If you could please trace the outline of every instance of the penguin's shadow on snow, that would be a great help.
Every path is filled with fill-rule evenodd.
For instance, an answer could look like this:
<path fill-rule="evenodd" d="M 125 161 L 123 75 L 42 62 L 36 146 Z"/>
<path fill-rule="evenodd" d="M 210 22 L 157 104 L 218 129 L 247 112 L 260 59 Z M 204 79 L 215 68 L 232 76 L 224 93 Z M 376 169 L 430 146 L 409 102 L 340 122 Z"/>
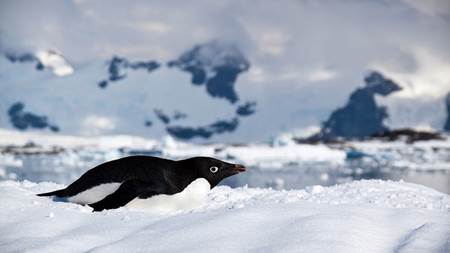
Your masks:
<path fill-rule="evenodd" d="M 53 200 L 51 201 L 58 202 L 68 203 L 72 203 L 74 202 L 69 202 L 67 198 L 63 197 L 52 196 L 54 197 L 50 198 Z"/>

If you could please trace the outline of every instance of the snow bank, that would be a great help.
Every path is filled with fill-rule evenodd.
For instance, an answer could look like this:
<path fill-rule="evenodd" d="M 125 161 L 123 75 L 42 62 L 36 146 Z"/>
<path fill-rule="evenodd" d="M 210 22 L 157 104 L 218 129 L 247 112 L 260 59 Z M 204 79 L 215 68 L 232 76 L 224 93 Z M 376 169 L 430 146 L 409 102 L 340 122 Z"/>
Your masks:
<path fill-rule="evenodd" d="M 55 75 L 60 76 L 65 76 L 70 75 L 74 73 L 74 71 L 73 67 L 69 64 L 68 64 L 66 60 L 61 53 L 57 52 L 53 50 L 41 50 L 36 53 L 36 56 L 44 66 L 50 68 Z"/>
<path fill-rule="evenodd" d="M 63 147 L 67 149 L 83 148 L 90 147 L 106 149 L 111 149 L 127 147 L 142 148 L 151 148 L 155 146 L 157 142 L 155 140 L 147 139 L 140 137 L 123 135 L 87 137 L 53 134 L 49 133 L 47 134 L 40 132 L 22 132 L 13 130 L 1 129 L 0 127 L 0 146 L 13 145 L 18 145 L 22 146 L 28 143 L 34 143 L 45 148 L 52 147 L 52 146 Z"/>
<path fill-rule="evenodd" d="M 232 147 L 232 146 L 224 148 L 219 154 L 225 157 L 229 157 L 249 166 L 257 166 L 260 168 L 270 168 L 274 169 L 281 168 L 288 163 L 311 162 L 322 162 L 343 163 L 346 157 L 346 153 L 341 150 L 335 150 L 323 145 L 314 145 L 292 144 L 290 145 L 282 146 L 256 145 Z"/>
<path fill-rule="evenodd" d="M 190 212 L 151 214 L 126 208 L 91 214 L 91 208 L 70 203 L 54 202 L 47 198 L 39 198 L 34 194 L 62 187 L 56 184 L 7 181 L 0 183 L 0 252 L 79 252 L 83 251 L 100 252 L 292 252 L 450 252 L 450 196 L 422 186 L 407 183 L 373 180 L 356 182 L 330 187 L 313 186 L 304 190 L 278 191 L 269 189 L 216 187 L 208 193 L 207 204 Z"/>

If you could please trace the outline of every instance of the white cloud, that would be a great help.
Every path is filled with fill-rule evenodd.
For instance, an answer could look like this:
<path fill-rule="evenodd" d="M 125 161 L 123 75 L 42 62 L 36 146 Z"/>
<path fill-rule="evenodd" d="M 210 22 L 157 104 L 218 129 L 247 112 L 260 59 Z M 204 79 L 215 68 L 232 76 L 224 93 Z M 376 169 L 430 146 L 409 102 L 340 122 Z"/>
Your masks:
<path fill-rule="evenodd" d="M 258 35 L 255 39 L 256 42 L 257 40 L 258 48 L 263 54 L 267 54 L 273 56 L 278 56 L 284 53 L 286 49 L 286 44 L 289 40 L 289 36 L 284 33 L 283 32 L 274 30 L 275 31 L 265 31 Z"/>
<path fill-rule="evenodd" d="M 449 75 L 450 71 L 450 60 L 438 56 L 438 54 L 424 48 L 412 48 L 410 53 L 414 58 L 417 65 L 415 69 L 411 71 L 399 71 L 398 68 L 392 66 L 391 62 L 385 63 L 383 62 L 373 63 L 372 68 L 380 70 L 388 76 L 393 79 L 401 85 L 403 89 L 402 91 L 394 93 L 391 97 L 405 98 L 412 99 L 416 98 L 427 99 L 442 99 L 450 90 L 450 79 Z"/>
<path fill-rule="evenodd" d="M 78 0 L 74 3 L 69 1 L 0 1 L 0 47 L 34 51 L 51 48 L 58 48 L 73 66 L 80 66 L 84 63 L 93 60 L 105 61 L 115 54 L 136 59 L 165 61 L 173 59 L 196 44 L 212 40 L 234 42 L 251 62 L 251 69 L 239 76 L 237 89 L 242 98 L 258 94 L 258 106 L 268 111 L 272 108 L 276 108 L 269 116 L 276 115 L 279 122 L 291 120 L 292 115 L 276 113 L 284 109 L 301 108 L 296 116 L 298 126 L 315 124 L 316 117 L 326 118 L 331 110 L 343 104 L 355 88 L 364 85 L 363 78 L 365 71 L 376 68 L 407 89 L 392 95 L 416 98 L 421 94 L 435 100 L 449 91 L 450 27 L 448 0 L 361 1 L 357 0 L 335 1 L 322 0 L 238 1 L 227 0 L 211 1 L 206 0 L 188 1 L 135 1 L 103 0 L 94 1 Z M 185 81 L 190 80 L 184 72 Z"/>
<path fill-rule="evenodd" d="M 160 33 L 166 33 L 170 30 L 170 26 L 169 25 L 162 22 L 148 21 L 145 21 L 143 22 L 130 23 L 126 25 L 133 29 L 137 29 L 141 31 L 141 32 Z"/>
<path fill-rule="evenodd" d="M 411 7 L 424 14 L 433 16 L 440 15 L 449 15 L 450 13 L 450 1 L 446 0 L 402 0 L 406 3 L 411 6 Z"/>

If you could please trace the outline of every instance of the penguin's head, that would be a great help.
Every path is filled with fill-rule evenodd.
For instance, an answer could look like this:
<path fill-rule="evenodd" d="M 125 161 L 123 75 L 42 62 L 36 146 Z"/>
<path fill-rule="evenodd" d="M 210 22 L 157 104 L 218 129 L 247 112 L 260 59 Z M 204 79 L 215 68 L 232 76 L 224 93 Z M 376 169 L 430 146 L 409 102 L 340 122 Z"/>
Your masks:
<path fill-rule="evenodd" d="M 215 186 L 222 180 L 228 177 L 245 171 L 247 169 L 243 165 L 237 164 L 228 163 L 214 158 L 206 157 L 193 157 L 195 158 L 188 159 L 190 164 L 197 172 L 198 178 L 204 178 L 211 184 L 211 188 Z"/>

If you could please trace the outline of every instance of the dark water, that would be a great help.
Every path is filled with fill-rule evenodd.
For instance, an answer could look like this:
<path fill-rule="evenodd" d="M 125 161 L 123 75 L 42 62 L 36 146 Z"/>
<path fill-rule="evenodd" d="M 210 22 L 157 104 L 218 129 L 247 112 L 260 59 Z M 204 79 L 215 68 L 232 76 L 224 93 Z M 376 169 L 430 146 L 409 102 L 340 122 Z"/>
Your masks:
<path fill-rule="evenodd" d="M 247 172 L 226 179 L 221 183 L 234 187 L 247 185 L 251 187 L 271 187 L 275 189 L 302 189 L 311 185 L 319 185 L 328 186 L 363 179 L 401 180 L 424 185 L 445 193 L 450 194 L 450 171 L 441 169 L 411 170 L 408 166 L 402 167 L 394 166 L 385 161 L 381 162 L 361 159 L 351 159 L 342 164 L 335 164 L 319 162 L 288 165 L 282 168 L 273 169 L 253 167 L 249 167 Z M 124 154 L 116 152 L 109 153 L 92 151 L 72 152 L 49 155 L 42 154 L 38 155 L 14 155 L 13 157 L 17 164 L 12 163 L 0 164 L 1 171 L 0 179 L 27 180 L 37 182 L 50 181 L 63 184 L 69 184 L 87 170 L 102 162 L 118 158 Z"/>

